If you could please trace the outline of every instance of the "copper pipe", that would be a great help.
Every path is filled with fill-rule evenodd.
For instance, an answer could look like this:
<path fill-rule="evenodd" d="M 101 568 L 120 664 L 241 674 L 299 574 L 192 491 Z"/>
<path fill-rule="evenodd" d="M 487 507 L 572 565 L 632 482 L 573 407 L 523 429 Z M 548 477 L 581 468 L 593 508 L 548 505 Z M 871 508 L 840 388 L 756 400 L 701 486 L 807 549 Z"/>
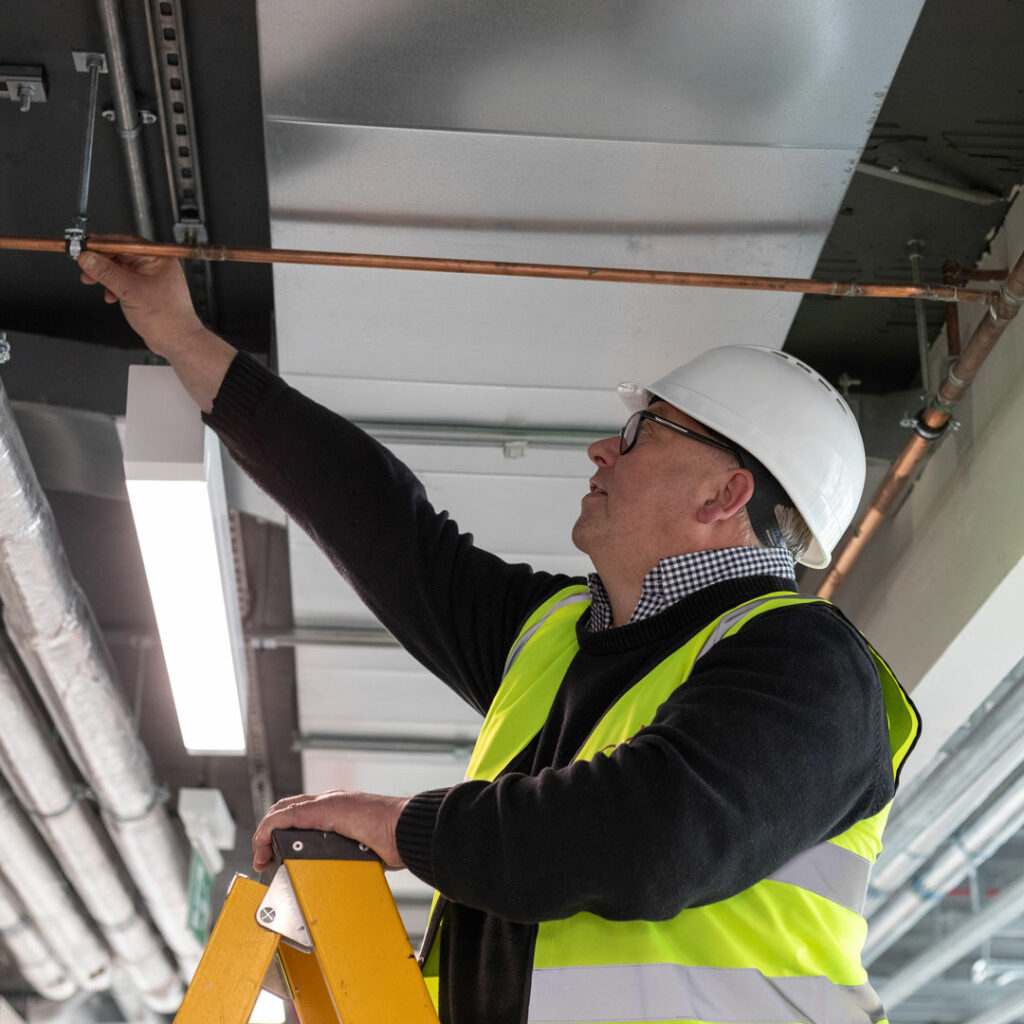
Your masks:
<path fill-rule="evenodd" d="M 961 350 L 958 308 L 956 303 L 948 303 L 946 307 L 946 321 L 947 353 L 949 358 L 954 359 L 960 355 Z M 947 260 L 943 265 L 944 284 L 952 284 L 957 278 L 957 271 L 960 265 L 954 260 Z"/>
<path fill-rule="evenodd" d="M 856 282 L 830 282 L 805 279 L 560 265 L 281 249 L 249 249 L 212 245 L 192 246 L 89 238 L 88 248 L 107 255 L 125 254 L 172 257 L 213 261 L 232 261 L 252 263 L 286 263 L 547 278 L 789 292 L 847 297 L 918 298 L 950 302 L 967 301 L 991 303 L 995 292 L 980 290 L 967 290 L 945 285 L 860 284 Z M 13 250 L 64 253 L 64 240 L 0 236 L 0 250 Z"/>
<path fill-rule="evenodd" d="M 915 434 L 895 460 L 877 490 L 868 509 L 833 564 L 817 593 L 819 597 L 830 598 L 848 575 L 850 569 L 865 547 L 926 455 L 948 426 L 954 405 L 963 396 L 1007 325 L 1017 314 L 1024 301 L 1024 254 L 1022 254 L 1008 275 L 1004 284 L 973 333 L 965 349 L 951 364 L 944 380 L 918 417 Z"/>
<path fill-rule="evenodd" d="M 952 281 L 1003 281 L 1006 276 L 1006 270 L 997 270 L 972 268 L 962 264 L 954 259 L 950 259 L 944 263 L 943 270 Z"/>

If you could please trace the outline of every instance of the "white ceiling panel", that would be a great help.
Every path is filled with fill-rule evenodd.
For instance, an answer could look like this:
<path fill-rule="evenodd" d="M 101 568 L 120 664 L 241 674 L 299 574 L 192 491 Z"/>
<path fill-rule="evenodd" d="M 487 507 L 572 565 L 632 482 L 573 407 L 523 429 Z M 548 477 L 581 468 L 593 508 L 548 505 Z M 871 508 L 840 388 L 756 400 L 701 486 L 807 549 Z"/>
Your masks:
<path fill-rule="evenodd" d="M 772 0 L 771 4 L 736 0 L 589 0 L 585 3 L 524 3 L 520 0 L 346 0 L 304 5 L 263 0 L 258 3 L 264 102 L 267 114 L 335 122 L 655 140 L 748 142 L 774 146 L 861 145 L 919 13 L 923 0 Z"/>
<path fill-rule="evenodd" d="M 293 612 L 296 623 L 307 626 L 325 625 L 368 626 L 375 624 L 374 618 L 352 589 L 337 572 L 326 557 L 301 530 L 289 522 L 288 533 L 293 596 Z M 592 570 L 589 558 L 571 548 L 567 529 L 564 539 L 565 552 L 545 555 L 529 552 L 496 552 L 508 562 L 527 562 L 537 571 L 583 576 Z M 489 509 L 489 515 L 496 516 L 503 514 L 500 508 Z M 464 521 L 466 530 L 471 531 L 474 524 Z"/>
<path fill-rule="evenodd" d="M 301 647 L 296 651 L 299 727 L 302 736 L 333 734 L 354 738 L 370 738 L 424 736 L 459 741 L 472 745 L 481 721 L 480 715 L 447 689 L 437 687 L 431 674 L 400 647 Z"/>
<path fill-rule="evenodd" d="M 405 422 L 451 422 L 453 410 L 457 410 L 461 422 L 494 426 L 537 424 L 553 427 L 577 427 L 602 423 L 605 431 L 615 432 L 621 424 L 623 405 L 606 381 L 600 388 L 572 388 L 565 386 L 508 387 L 503 385 L 439 383 L 435 381 L 413 381 L 326 376 L 312 373 L 286 373 L 287 381 L 316 401 L 355 420 L 378 420 L 387 417 Z M 622 375 L 629 378 L 647 379 L 638 371 Z M 643 361 L 641 353 L 637 353 L 639 363 Z"/>
<path fill-rule="evenodd" d="M 320 792 L 338 788 L 399 796 L 452 785 L 464 779 L 469 757 L 460 755 L 338 750 L 305 750 L 302 754 L 304 778 L 311 792 Z"/>

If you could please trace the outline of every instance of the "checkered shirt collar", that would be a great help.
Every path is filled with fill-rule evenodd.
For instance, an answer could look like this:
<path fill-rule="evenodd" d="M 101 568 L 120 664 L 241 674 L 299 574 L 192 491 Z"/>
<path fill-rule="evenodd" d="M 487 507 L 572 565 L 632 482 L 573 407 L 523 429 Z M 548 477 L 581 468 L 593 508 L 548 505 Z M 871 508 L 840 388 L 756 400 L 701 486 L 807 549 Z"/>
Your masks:
<path fill-rule="evenodd" d="M 704 588 L 721 581 L 749 576 L 766 575 L 795 581 L 794 563 L 788 549 L 776 547 L 768 548 L 745 546 L 731 548 L 699 551 L 665 558 L 645 575 L 639 600 L 629 623 L 638 622 L 657 614 L 686 597 Z M 606 629 L 612 625 L 612 608 L 605 588 L 597 573 L 590 573 L 588 580 L 592 603 L 588 628 L 591 632 Z"/>

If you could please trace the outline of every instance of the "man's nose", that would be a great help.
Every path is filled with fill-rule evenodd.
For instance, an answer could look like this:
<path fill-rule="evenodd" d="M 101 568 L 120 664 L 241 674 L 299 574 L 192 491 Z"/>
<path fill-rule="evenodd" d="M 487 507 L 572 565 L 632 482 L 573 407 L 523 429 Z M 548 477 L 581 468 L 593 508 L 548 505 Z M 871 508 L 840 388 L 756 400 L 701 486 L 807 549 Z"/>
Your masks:
<path fill-rule="evenodd" d="M 587 449 L 588 456 L 592 462 L 600 466 L 611 466 L 619 456 L 619 439 L 617 435 L 593 442 Z"/>

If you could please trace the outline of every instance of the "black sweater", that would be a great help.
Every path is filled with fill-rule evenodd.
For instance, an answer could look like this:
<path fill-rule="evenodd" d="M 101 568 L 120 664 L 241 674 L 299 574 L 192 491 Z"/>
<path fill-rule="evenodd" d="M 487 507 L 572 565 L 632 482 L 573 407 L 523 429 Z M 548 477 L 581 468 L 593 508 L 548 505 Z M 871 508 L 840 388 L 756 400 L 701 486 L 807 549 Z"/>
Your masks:
<path fill-rule="evenodd" d="M 494 783 L 471 782 L 415 795 L 397 823 L 398 850 L 411 871 L 448 897 L 442 945 L 441 1017 L 449 1024 L 519 1024 L 525 1020 L 536 923 L 587 911 L 614 920 L 670 918 L 683 909 L 727 898 L 765 877 L 798 853 L 880 810 L 894 795 L 884 704 L 872 658 L 860 634 L 831 606 L 816 603 L 765 612 L 709 652 L 648 726 L 609 755 L 579 763 L 572 759 L 595 723 L 622 692 L 716 616 L 752 597 L 792 585 L 770 576 L 713 583 L 653 617 L 616 629 L 588 632 L 585 613 L 578 628 L 579 647 L 543 729 Z M 444 512 L 435 511 L 412 472 L 357 427 L 304 397 L 243 355 L 232 363 L 208 419 L 241 465 L 316 541 L 381 621 L 426 668 L 482 713 L 497 690 L 505 657 L 524 620 L 537 605 L 573 580 L 506 563 L 475 545 Z"/>

